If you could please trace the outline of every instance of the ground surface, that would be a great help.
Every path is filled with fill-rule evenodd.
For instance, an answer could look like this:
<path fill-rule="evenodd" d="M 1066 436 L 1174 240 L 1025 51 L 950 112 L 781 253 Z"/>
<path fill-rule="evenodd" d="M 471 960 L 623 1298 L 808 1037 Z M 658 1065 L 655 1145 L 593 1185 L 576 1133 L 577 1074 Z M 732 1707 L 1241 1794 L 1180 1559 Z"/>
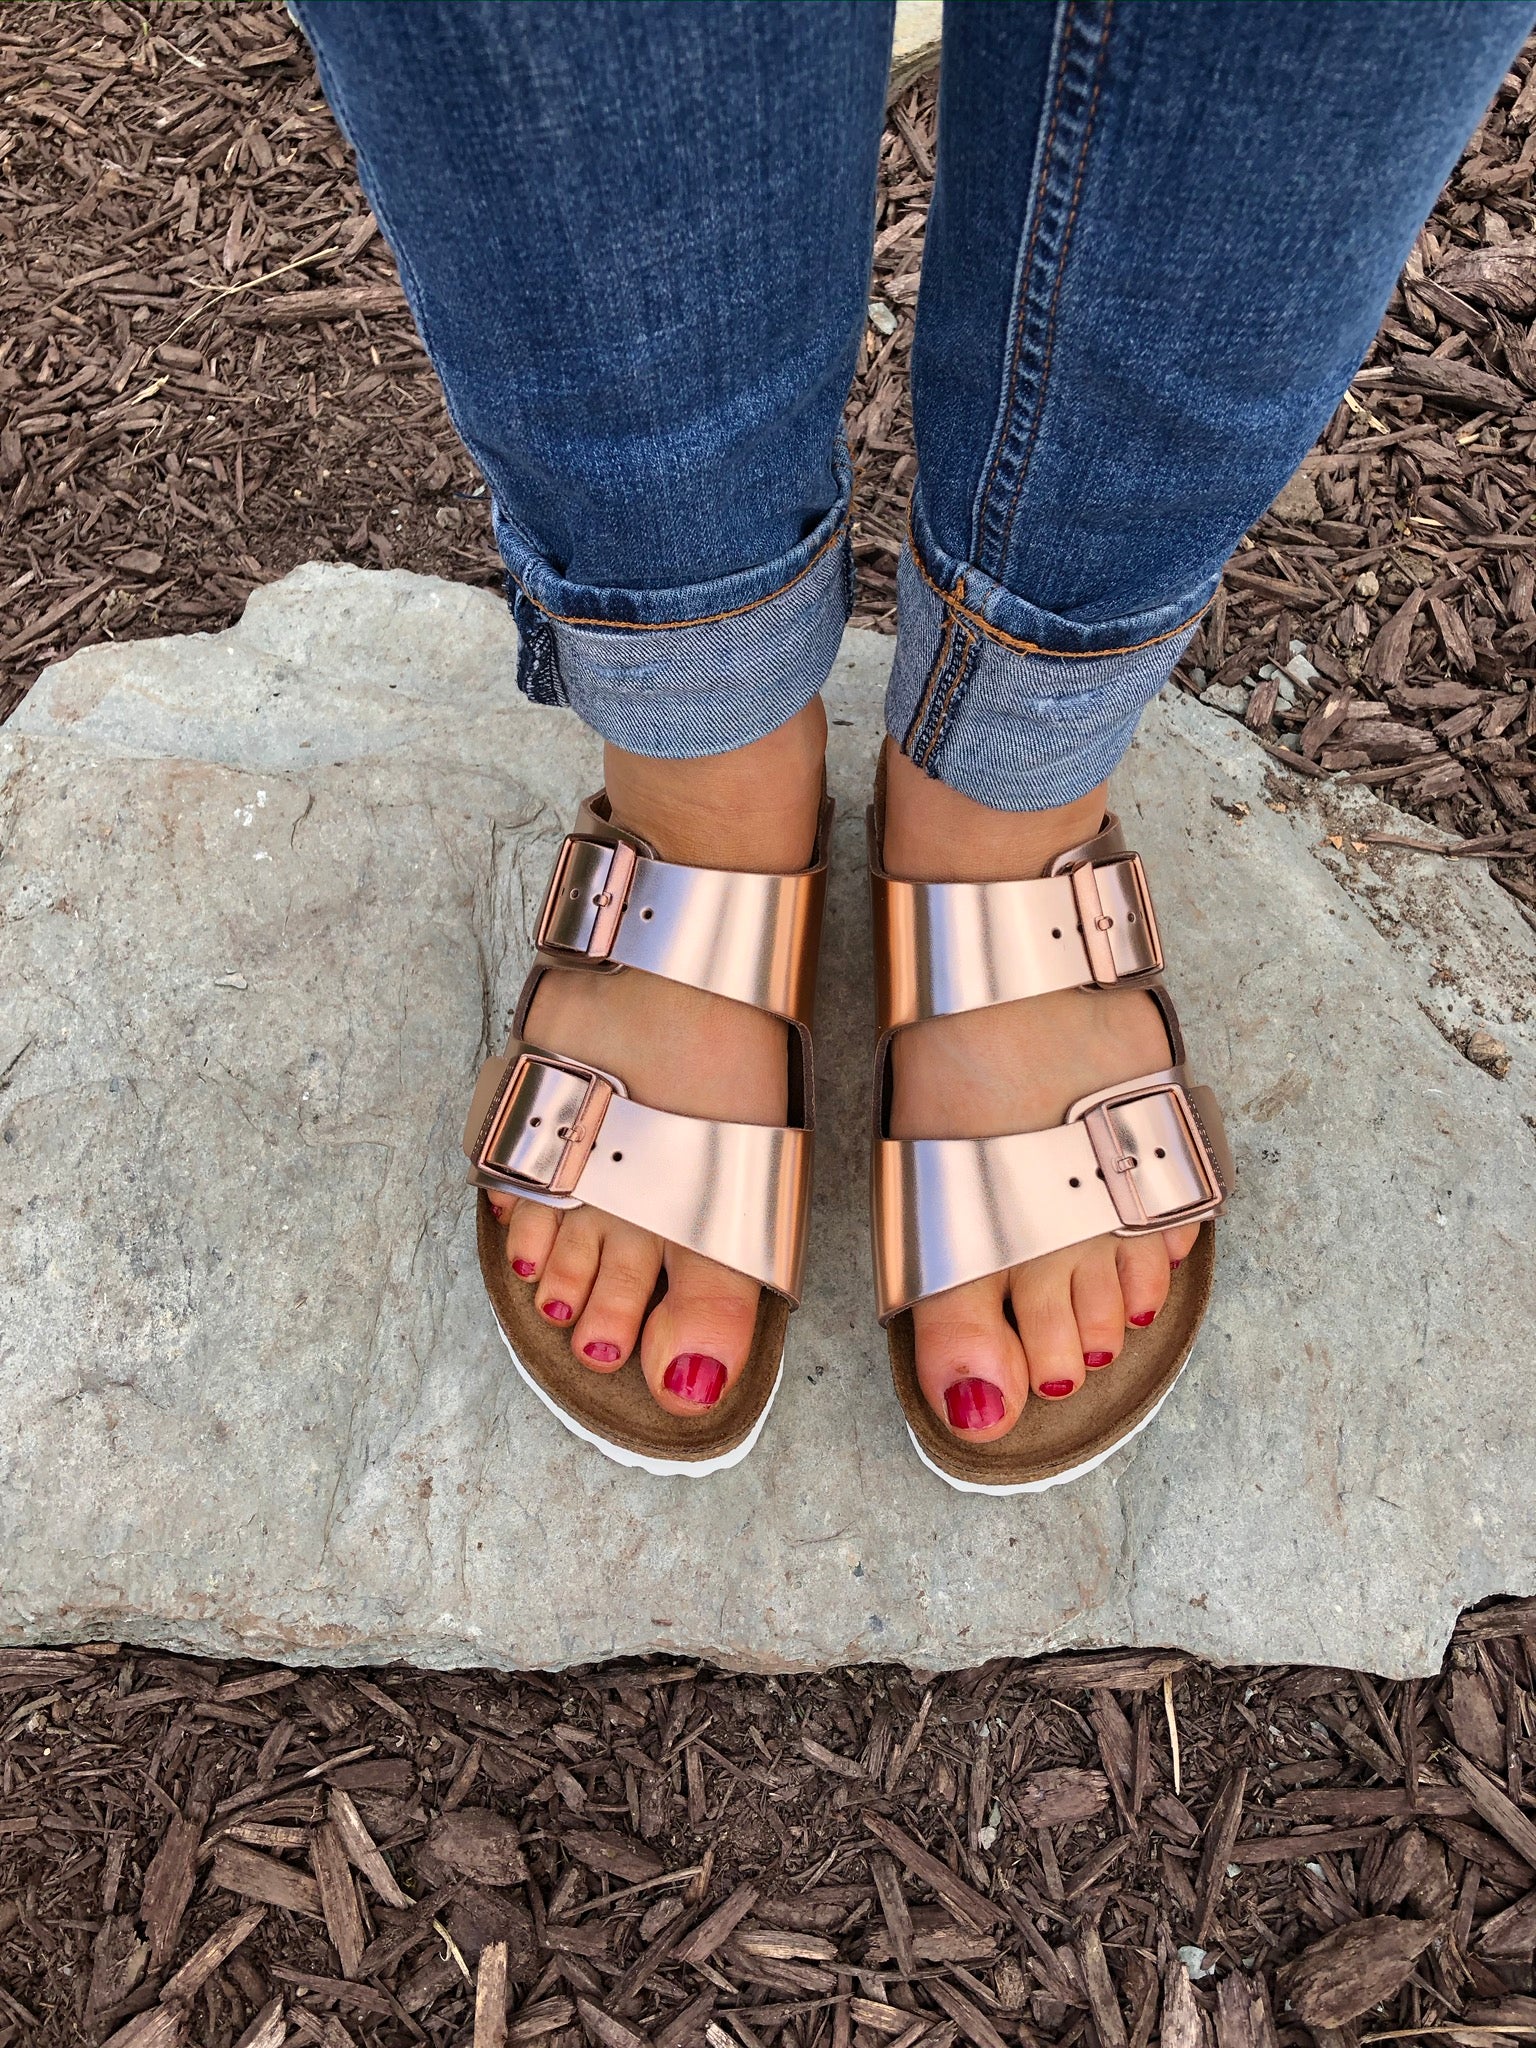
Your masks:
<path fill-rule="evenodd" d="M 1535 1825 L 1520 1801 L 1536 1756 L 1529 1723 L 1536 1602 L 1469 1617 L 1436 1684 L 1382 1685 L 1328 1670 L 1210 1672 L 1163 1653 L 1000 1663 L 935 1679 L 886 1667 L 768 1681 L 655 1662 L 543 1676 L 293 1672 L 100 1649 L 0 1652 L 5 1748 L 0 1825 L 0 2042 L 99 2041 L 152 2012 L 123 2042 L 277 2040 L 249 2026 L 278 1999 L 297 2042 L 468 2042 L 482 1943 L 507 1942 L 514 2042 L 565 2048 L 889 2048 L 1028 2048 L 1035 2042 L 1259 2048 L 1278 2040 L 1343 2048 L 1396 2027 L 1532 2028 Z"/>
<path fill-rule="evenodd" d="M 1536 1885 L 1529 1608 L 1464 1626 L 1439 1685 L 1383 1685 L 1337 1672 L 1175 1670 L 1167 1710 L 1155 1661 L 1084 1671 L 1006 1663 L 936 1681 L 875 1667 L 779 1682 L 654 1667 L 543 1677 L 259 1673 L 143 1654 L 0 1652 L 0 2046 L 105 2038 L 138 2007 L 160 2012 L 132 2037 L 228 2044 L 277 1996 L 296 2041 L 467 2040 L 473 2006 L 454 1950 L 417 1913 L 398 1921 L 370 1879 L 350 1892 L 330 1827 L 372 1831 L 406 1893 L 432 1907 L 471 1974 L 486 1935 L 508 1940 L 517 2042 L 687 2048 L 712 2025 L 711 2048 L 825 2048 L 1073 2041 L 1243 2048 L 1269 2040 L 1260 1983 L 1284 2038 L 1348 2045 L 1357 2030 L 1498 2023 L 1536 2033 L 1536 1905 L 1489 1924 Z M 226 625 L 253 585 L 317 555 L 496 581 L 478 478 L 455 441 L 299 41 L 275 6 L 11 9 L 0 26 L 0 665 L 1 712 L 58 656 L 92 640 Z M 1314 479 L 1257 529 L 1188 664 L 1221 690 L 1267 680 L 1247 716 L 1271 743 L 1299 730 L 1308 760 L 1390 781 L 1393 799 L 1438 826 L 1495 841 L 1505 883 L 1531 905 L 1532 478 L 1535 91 L 1513 81 L 1456 174 L 1371 360 L 1313 462 Z M 931 160 L 931 93 L 919 86 L 897 107 L 886 142 L 874 319 L 850 422 L 861 469 L 862 621 L 885 626 L 911 453 L 902 386 Z M 754 1921 L 689 1962 L 664 1946 L 745 1881 L 759 1885 Z M 282 1898 L 217 1966 L 167 1982 L 249 1899 Z M 1341 706 L 1303 673 L 1297 700 L 1259 666 L 1296 642 Z M 426 1834 L 443 1812 L 490 1809 L 516 1826 L 528 1882 L 493 1822 Z M 1281 1970 L 1347 1922 L 1361 1945 L 1340 1963 Z M 603 1906 L 598 1895 L 700 1865 L 697 1876 Z M 1331 1830 L 1322 1840 L 1253 1846 L 1306 1824 Z"/>

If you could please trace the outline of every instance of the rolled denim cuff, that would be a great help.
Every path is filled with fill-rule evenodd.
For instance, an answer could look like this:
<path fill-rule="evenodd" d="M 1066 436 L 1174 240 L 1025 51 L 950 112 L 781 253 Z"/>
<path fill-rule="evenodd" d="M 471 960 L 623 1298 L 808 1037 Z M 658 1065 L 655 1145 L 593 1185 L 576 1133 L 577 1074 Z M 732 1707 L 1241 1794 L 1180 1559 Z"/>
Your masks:
<path fill-rule="evenodd" d="M 898 567 L 899 631 L 886 702 L 887 730 L 903 752 L 932 777 L 993 808 L 1020 811 L 1047 810 L 1074 800 L 1106 778 L 1127 751 L 1144 707 L 1164 687 L 1220 577 L 1167 605 L 1111 621 L 1084 625 L 1041 610 L 935 546 L 918 503 Z"/>
<path fill-rule="evenodd" d="M 588 587 L 565 581 L 497 508 L 496 537 L 509 573 L 509 594 L 520 637 L 518 686 L 534 703 L 569 706 L 605 739 L 631 752 L 664 759 L 698 758 L 736 748 L 772 732 L 805 706 L 827 682 L 851 607 L 853 570 L 848 521 L 851 469 L 844 455 L 837 463 L 838 501 L 798 547 L 773 562 L 702 584 L 661 590 Z"/>

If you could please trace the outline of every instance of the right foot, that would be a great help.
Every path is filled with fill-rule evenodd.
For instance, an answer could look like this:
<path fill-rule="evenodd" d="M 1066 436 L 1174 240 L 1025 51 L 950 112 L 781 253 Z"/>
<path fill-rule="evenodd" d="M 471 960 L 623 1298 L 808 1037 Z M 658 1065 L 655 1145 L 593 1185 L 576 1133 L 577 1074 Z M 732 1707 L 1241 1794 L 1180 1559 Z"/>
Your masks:
<path fill-rule="evenodd" d="M 539 1311 L 551 1328 L 569 1331 L 572 1355 L 593 1372 L 614 1373 L 634 1354 L 660 1408 L 686 1418 L 714 1405 L 739 1376 L 751 1352 L 760 1291 L 754 1280 L 585 1205 L 568 1211 L 492 1193 L 492 1206 L 507 1228 L 506 1256 L 516 1276 L 532 1283 Z M 780 1126 L 787 1112 L 788 1028 L 780 1019 L 742 1004 L 631 968 L 612 974 L 553 967 L 540 980 L 525 1029 L 528 1042 L 619 1075 L 634 1098 L 657 1109 L 726 1121 Z M 819 698 L 784 726 L 743 748 L 693 761 L 666 762 L 605 749 L 605 783 L 615 823 L 650 843 L 663 860 L 730 870 L 788 874 L 810 865 L 821 805 L 826 722 Z M 668 1290 L 653 1310 L 645 1313 L 664 1269 Z"/>
<path fill-rule="evenodd" d="M 993 1442 L 1012 1431 L 1028 1399 L 1069 1400 L 1092 1371 L 1112 1369 L 1130 1326 L 1152 1323 L 1168 1294 L 1171 1270 L 1192 1250 L 1199 1229 L 1188 1225 L 1160 1233 L 1096 1237 L 918 1301 L 912 1307 L 916 1371 L 926 1401 L 949 1431 L 969 1442 Z M 1083 1095 L 1166 1068 L 1172 1057 L 1160 1010 L 1144 991 L 1070 988 L 904 1027 L 894 1040 L 891 1135 L 906 1138 L 982 1137 L 1050 1128 Z M 1105 812 L 1102 787 L 1054 812 L 1008 813 L 990 809 L 929 778 L 888 745 L 883 860 L 888 874 L 916 881 L 984 881 L 1042 876 L 1057 855 L 1097 835 Z"/>

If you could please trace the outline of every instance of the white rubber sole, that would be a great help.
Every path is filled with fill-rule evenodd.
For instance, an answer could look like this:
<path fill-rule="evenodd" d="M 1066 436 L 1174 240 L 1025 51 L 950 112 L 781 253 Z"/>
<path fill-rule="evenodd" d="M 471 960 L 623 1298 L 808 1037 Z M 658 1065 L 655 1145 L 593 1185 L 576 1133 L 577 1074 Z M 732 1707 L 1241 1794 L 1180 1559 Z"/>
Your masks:
<path fill-rule="evenodd" d="M 967 1493 L 1000 1496 L 1041 1493 L 1085 1476 L 1114 1456 L 1153 1422 L 1194 1356 L 1194 1347 L 1164 1393 L 1142 1419 L 1113 1444 L 1081 1464 L 1038 1481 L 993 1485 L 959 1479 L 943 1469 L 928 1456 L 909 1422 L 908 1432 L 914 1449 L 923 1465 L 953 1489 Z"/>
<path fill-rule="evenodd" d="M 601 1437 L 565 1411 L 545 1390 L 523 1364 L 499 1320 L 492 1318 L 521 1379 L 549 1412 L 569 1432 L 613 1462 L 625 1467 L 642 1470 L 653 1476 L 697 1478 L 726 1470 L 742 1462 L 756 1445 L 770 1413 L 783 1376 L 784 1361 L 782 1352 L 773 1385 L 764 1406 L 746 1439 L 717 1458 L 705 1460 L 680 1460 L 651 1457 Z"/>

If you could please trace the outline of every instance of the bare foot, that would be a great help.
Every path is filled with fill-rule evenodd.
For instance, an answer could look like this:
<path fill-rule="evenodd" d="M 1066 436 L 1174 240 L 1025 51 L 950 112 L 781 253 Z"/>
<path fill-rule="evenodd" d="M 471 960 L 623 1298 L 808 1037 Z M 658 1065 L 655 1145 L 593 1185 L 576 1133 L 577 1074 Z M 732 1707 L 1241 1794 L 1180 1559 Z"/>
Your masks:
<path fill-rule="evenodd" d="M 991 1442 L 1013 1428 L 1028 1396 L 1067 1400 L 1091 1370 L 1112 1368 L 1129 1324 L 1150 1325 L 1166 1299 L 1171 1268 L 1193 1248 L 1197 1227 L 1138 1237 L 1101 1236 L 921 1301 L 912 1308 L 918 1379 L 934 1413 L 968 1441 Z M 1053 1127 L 1078 1097 L 1168 1066 L 1172 1055 L 1157 1006 L 1144 991 L 1070 989 L 909 1026 L 894 1040 L 891 1135 L 912 1138 L 993 1136 Z M 1096 835 L 1106 808 L 1102 786 L 1066 807 L 1038 814 L 991 810 L 929 778 L 888 745 L 884 849 L 886 872 L 911 881 L 976 881 L 1038 878 L 1059 853 Z"/>
<path fill-rule="evenodd" d="M 497 1214 L 507 1223 L 506 1255 L 517 1275 L 534 1283 L 538 1308 L 553 1327 L 569 1327 L 573 1356 L 596 1372 L 616 1372 L 636 1350 L 650 1390 L 663 1410 L 685 1416 L 714 1405 L 743 1370 L 752 1344 L 760 1289 L 754 1281 L 588 1206 L 566 1211 L 492 1195 Z M 732 1121 L 779 1125 L 787 1113 L 787 1028 L 779 1019 L 735 1002 L 629 968 L 615 975 L 554 968 L 540 982 L 525 1030 L 531 1043 L 619 1074 L 635 1099 L 666 1111 Z M 689 762 L 658 761 L 605 748 L 605 782 L 615 822 L 651 843 L 662 859 L 725 869 L 789 873 L 807 866 L 813 853 L 821 796 L 827 721 L 818 698 L 786 725 L 741 749 Z M 648 1318 L 645 1312 L 664 1265 L 668 1291 Z"/>

